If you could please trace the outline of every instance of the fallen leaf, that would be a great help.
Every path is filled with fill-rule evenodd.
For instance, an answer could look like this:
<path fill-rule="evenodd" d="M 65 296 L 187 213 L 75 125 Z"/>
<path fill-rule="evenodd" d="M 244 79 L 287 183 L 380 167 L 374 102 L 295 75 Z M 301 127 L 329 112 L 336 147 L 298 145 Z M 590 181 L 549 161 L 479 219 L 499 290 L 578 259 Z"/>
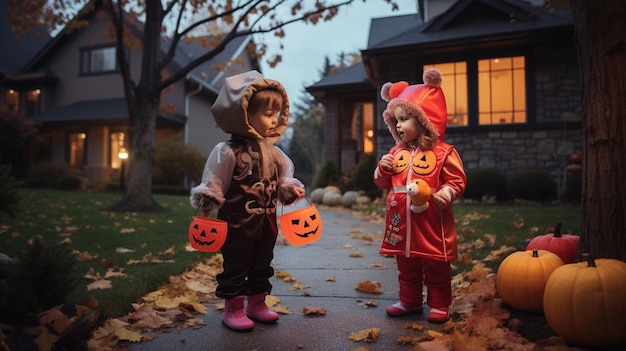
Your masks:
<path fill-rule="evenodd" d="M 131 253 L 136 251 L 134 250 L 133 250 L 121 247 L 119 247 L 115 249 L 115 252 L 118 253 Z"/>
<path fill-rule="evenodd" d="M 89 291 L 99 289 L 104 290 L 113 288 L 112 287 L 112 282 L 109 280 L 104 279 L 100 279 L 93 282 L 87 285 L 88 292 Z"/>
<path fill-rule="evenodd" d="M 329 277 L 325 278 L 325 281 L 328 282 L 336 282 L 336 277 L 332 276 L 333 277 Z"/>
<path fill-rule="evenodd" d="M 356 332 L 351 332 L 347 338 L 355 342 L 361 342 L 373 343 L 377 341 L 379 336 L 380 328 L 370 328 L 362 330 Z"/>
<path fill-rule="evenodd" d="M 303 309 L 303 313 L 306 315 L 322 315 L 322 316 L 327 314 L 327 310 L 323 307 L 319 307 L 305 306 Z"/>
<path fill-rule="evenodd" d="M 350 257 L 356 258 L 360 258 L 364 257 L 364 254 L 360 252 L 351 252 L 349 256 Z"/>
<path fill-rule="evenodd" d="M 127 328 L 120 328 L 115 331 L 114 334 L 115 335 L 121 340 L 125 340 L 133 342 L 140 342 L 142 338 L 142 336 L 140 333 L 126 329 Z"/>
<path fill-rule="evenodd" d="M 381 289 L 381 283 L 376 281 L 366 280 L 358 282 L 355 286 L 356 290 L 368 293 L 372 293 L 381 294 L 385 292 Z"/>

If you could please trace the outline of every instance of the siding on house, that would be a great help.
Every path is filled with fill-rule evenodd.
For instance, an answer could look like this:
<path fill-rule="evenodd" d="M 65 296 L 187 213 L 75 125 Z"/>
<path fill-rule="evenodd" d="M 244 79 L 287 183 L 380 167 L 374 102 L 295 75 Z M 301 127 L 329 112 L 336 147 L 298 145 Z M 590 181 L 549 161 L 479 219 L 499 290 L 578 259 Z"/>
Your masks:
<path fill-rule="evenodd" d="M 456 146 L 463 158 L 466 171 L 478 168 L 496 168 L 508 176 L 525 169 L 541 169 L 549 172 L 562 192 L 568 158 L 572 153 L 582 153 L 581 107 L 581 91 L 577 55 L 573 38 L 573 21 L 571 14 L 548 11 L 520 0 L 458 0 L 439 15 L 424 22 L 420 16 L 412 15 L 372 19 L 368 48 L 361 52 L 365 69 L 362 77 L 346 71 L 326 77 L 306 89 L 326 107 L 324 155 L 326 159 L 334 161 L 343 173 L 349 173 L 358 161 L 344 158 L 349 143 L 344 141 L 347 130 L 360 122 L 354 117 L 351 97 L 364 86 L 349 86 L 354 82 L 369 81 L 369 101 L 376 104 L 375 153 L 379 158 L 393 146 L 394 141 L 382 119 L 386 103 L 378 96 L 383 83 L 405 80 L 412 84 L 420 84 L 424 65 L 451 62 L 468 62 L 468 67 L 485 58 L 524 56 L 526 121 L 522 123 L 513 123 L 482 125 L 478 123 L 478 93 L 475 88 L 478 80 L 476 73 L 468 71 L 468 125 L 458 127 L 448 126 L 445 141 Z"/>

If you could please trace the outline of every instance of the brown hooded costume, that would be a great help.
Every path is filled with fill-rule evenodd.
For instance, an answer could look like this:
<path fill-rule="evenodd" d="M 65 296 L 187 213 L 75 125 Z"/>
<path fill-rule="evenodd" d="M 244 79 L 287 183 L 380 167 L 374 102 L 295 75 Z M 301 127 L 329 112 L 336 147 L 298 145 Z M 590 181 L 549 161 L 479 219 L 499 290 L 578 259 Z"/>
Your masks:
<path fill-rule="evenodd" d="M 216 296 L 228 299 L 243 295 L 252 295 L 270 292 L 272 287 L 268 280 L 275 273 L 270 264 L 273 258 L 273 250 L 277 236 L 276 208 L 277 200 L 287 205 L 295 200 L 292 194 L 293 187 L 303 187 L 302 183 L 293 177 L 293 163 L 275 144 L 286 130 L 289 113 L 289 103 L 285 89 L 279 82 L 265 78 L 255 70 L 226 78 L 224 85 L 211 109 L 217 125 L 226 132 L 231 134 L 231 139 L 215 146 L 208 158 L 203 172 L 202 183 L 191 189 L 190 202 L 195 209 L 201 207 L 205 213 L 218 209 L 218 218 L 228 222 L 228 236 L 221 250 L 224 259 L 223 272 L 217 276 L 218 285 Z M 275 134 L 266 138 L 259 134 L 249 123 L 247 111 L 249 101 L 252 95 L 264 89 L 276 90 L 282 95 L 283 107 L 279 114 Z"/>

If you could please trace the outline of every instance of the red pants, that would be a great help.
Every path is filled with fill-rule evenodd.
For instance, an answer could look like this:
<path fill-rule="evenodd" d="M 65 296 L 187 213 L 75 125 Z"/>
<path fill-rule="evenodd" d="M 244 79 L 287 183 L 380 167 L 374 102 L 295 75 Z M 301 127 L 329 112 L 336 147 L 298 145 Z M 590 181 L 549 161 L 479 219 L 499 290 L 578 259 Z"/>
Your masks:
<path fill-rule="evenodd" d="M 399 284 L 399 297 L 401 301 L 409 305 L 423 304 L 422 289 L 422 284 L 426 285 L 427 289 L 427 305 L 433 308 L 449 307 L 452 299 L 451 286 L 451 270 L 450 263 L 426 258 L 409 258 L 402 256 L 396 256 L 396 259 L 399 272 L 398 278 Z"/>

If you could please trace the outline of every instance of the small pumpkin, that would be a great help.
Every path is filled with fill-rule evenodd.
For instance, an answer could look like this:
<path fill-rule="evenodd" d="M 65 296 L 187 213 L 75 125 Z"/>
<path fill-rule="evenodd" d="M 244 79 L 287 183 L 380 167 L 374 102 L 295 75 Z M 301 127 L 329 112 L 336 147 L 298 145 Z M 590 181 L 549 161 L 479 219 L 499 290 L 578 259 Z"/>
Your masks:
<path fill-rule="evenodd" d="M 188 233 L 189 242 L 194 249 L 204 252 L 218 252 L 225 242 L 227 236 L 228 226 L 227 222 L 214 218 L 202 216 L 194 216 L 189 226 Z"/>
<path fill-rule="evenodd" d="M 427 175 L 433 172 L 436 166 L 437 160 L 435 154 L 432 150 L 419 151 L 413 158 L 412 161 L 412 168 L 415 174 L 420 175 Z"/>
<path fill-rule="evenodd" d="M 626 295 L 626 263 L 615 259 L 594 259 L 590 254 L 582 254 L 583 261 L 564 265 L 555 270 L 548 280 L 544 294 L 544 313 L 549 326 L 569 344 L 587 347 L 606 347 L 626 345 Z"/>
<path fill-rule="evenodd" d="M 519 310 L 539 313 L 543 312 L 543 302 L 545 285 L 548 279 L 554 270 L 563 265 L 563 261 L 556 255 L 546 250 L 527 250 L 512 253 L 503 260 L 498 269 L 496 277 L 496 287 L 499 294 L 503 301 L 512 308 Z"/>
<path fill-rule="evenodd" d="M 297 209 L 290 212 L 283 213 L 279 218 L 279 224 L 283 234 L 289 243 L 295 246 L 300 246 L 310 244 L 318 240 L 321 236 L 323 227 L 323 223 L 319 212 L 316 207 L 311 204 L 309 206 Z"/>
<path fill-rule="evenodd" d="M 579 248 L 579 236 L 571 234 L 562 234 L 561 231 L 562 223 L 557 223 L 554 233 L 551 233 L 537 236 L 530 241 L 526 249 L 527 250 L 531 250 L 535 249 L 542 250 L 547 250 L 554 253 L 560 257 L 563 261 L 566 264 L 575 262 Z"/>

